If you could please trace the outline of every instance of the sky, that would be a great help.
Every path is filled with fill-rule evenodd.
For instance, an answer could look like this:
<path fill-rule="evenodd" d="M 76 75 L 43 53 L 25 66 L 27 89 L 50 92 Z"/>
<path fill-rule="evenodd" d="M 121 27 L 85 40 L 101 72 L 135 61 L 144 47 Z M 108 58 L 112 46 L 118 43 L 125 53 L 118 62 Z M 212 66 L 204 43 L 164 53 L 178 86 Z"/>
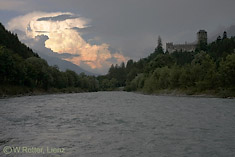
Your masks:
<path fill-rule="evenodd" d="M 71 54 L 68 56 L 64 55 L 63 59 L 71 62 L 91 72 L 103 74 L 107 73 L 108 69 L 111 64 L 118 64 L 125 62 L 129 59 L 137 60 L 147 56 L 154 51 L 157 43 L 158 36 L 161 36 L 163 43 L 170 42 L 178 43 L 193 42 L 196 40 L 196 34 L 198 30 L 205 29 L 208 33 L 209 37 L 217 31 L 235 24 L 235 0 L 145 0 L 49 0 L 0 0 L 0 20 L 7 28 L 17 33 L 21 41 L 34 48 L 35 43 L 39 43 L 38 40 L 45 41 L 36 46 L 39 51 L 47 48 L 58 54 Z M 46 40 L 39 40 L 41 38 Z"/>

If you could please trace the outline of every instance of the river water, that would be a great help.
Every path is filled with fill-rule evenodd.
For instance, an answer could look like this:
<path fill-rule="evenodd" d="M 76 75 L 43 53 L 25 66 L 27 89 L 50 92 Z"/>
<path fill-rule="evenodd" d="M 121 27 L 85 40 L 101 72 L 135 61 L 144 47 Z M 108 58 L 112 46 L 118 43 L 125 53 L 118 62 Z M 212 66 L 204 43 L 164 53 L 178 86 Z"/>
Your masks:
<path fill-rule="evenodd" d="M 97 92 L 95 93 L 63 94 L 55 95 L 30 96 L 4 99 L 0 99 L 0 156 L 17 156 L 21 157 L 42 156 L 55 157 L 59 156 L 72 157 L 178 157 L 235 157 L 235 99 L 230 99 L 187 97 L 161 96 L 152 96 L 133 93 L 121 92 Z"/>

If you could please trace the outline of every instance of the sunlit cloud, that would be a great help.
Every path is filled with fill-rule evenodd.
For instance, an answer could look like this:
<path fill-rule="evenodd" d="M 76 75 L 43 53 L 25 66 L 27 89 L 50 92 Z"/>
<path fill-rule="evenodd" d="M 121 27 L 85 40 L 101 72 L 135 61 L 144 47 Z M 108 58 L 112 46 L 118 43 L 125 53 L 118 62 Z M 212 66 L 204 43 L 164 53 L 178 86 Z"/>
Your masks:
<path fill-rule="evenodd" d="M 77 30 L 83 29 L 89 27 L 90 20 L 79 16 L 69 12 L 56 12 L 52 13 L 38 12 L 34 12 L 25 15 L 17 17 L 8 22 L 8 28 L 11 30 L 19 30 L 25 32 L 26 37 L 29 38 L 36 39 L 36 37 L 41 35 L 45 35 L 49 38 L 45 42 L 45 47 L 51 49 L 53 52 L 61 54 L 66 53 L 72 54 L 77 56 L 70 58 L 62 58 L 82 67 L 83 65 L 90 70 L 95 71 L 102 73 L 106 73 L 111 64 L 119 64 L 127 60 L 120 52 L 112 53 L 108 50 L 110 46 L 106 43 L 101 44 L 97 45 L 91 44 L 83 39 L 81 33 Z M 115 63 L 110 61 L 111 58 L 115 58 L 117 62 Z M 98 39 L 96 36 L 96 40 Z"/>

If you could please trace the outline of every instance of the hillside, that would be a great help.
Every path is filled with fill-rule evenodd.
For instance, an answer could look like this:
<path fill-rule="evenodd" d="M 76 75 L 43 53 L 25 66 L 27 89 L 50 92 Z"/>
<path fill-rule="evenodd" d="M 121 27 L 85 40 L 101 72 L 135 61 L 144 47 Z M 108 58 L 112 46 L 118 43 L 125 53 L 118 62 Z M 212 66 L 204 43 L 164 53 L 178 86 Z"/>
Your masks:
<path fill-rule="evenodd" d="M 49 66 L 47 62 L 43 59 L 39 57 L 39 55 L 35 53 L 28 47 L 24 44 L 20 42 L 16 34 L 11 33 L 11 32 L 6 30 L 2 24 L 0 24 L 0 97 L 6 95 L 13 95 L 38 92 L 42 93 L 55 92 L 72 92 L 93 91 L 97 91 L 98 85 L 95 77 L 91 76 L 86 76 L 83 72 L 79 75 L 73 71 L 67 70 L 64 72 L 60 71 L 57 66 Z"/>
<path fill-rule="evenodd" d="M 197 48 L 194 52 L 188 52 L 176 51 L 170 54 L 164 51 L 160 40 L 157 47 L 154 52 L 147 57 L 136 62 L 132 60 L 129 60 L 126 65 L 124 63 L 120 65 L 111 66 L 107 75 L 99 77 L 100 83 L 103 90 L 108 90 L 124 86 L 124 89 L 128 91 L 136 91 L 153 94 L 154 93 L 166 93 L 201 94 L 217 95 L 223 97 L 235 96 L 235 37 L 228 38 L 226 35 L 209 44 L 201 46 L 199 44 Z"/>
<path fill-rule="evenodd" d="M 66 71 L 66 69 L 68 69 L 72 70 L 78 74 L 83 73 L 85 73 L 87 75 L 93 76 L 97 74 L 94 74 L 85 70 L 78 66 L 68 61 L 64 60 L 63 60 L 59 58 L 54 55 L 56 53 L 52 52 L 48 52 L 38 51 L 35 50 L 39 56 L 47 61 L 49 65 L 54 66 L 52 65 L 57 65 L 60 70 L 62 71 Z"/>
<path fill-rule="evenodd" d="M 17 36 L 17 34 L 14 34 L 7 30 L 6 30 L 4 26 L 0 23 L 0 45 L 5 47 L 10 50 L 14 53 L 18 54 L 20 56 L 25 59 L 31 57 L 40 57 L 37 54 L 32 51 L 32 49 L 31 49 L 24 44 L 20 42 Z"/>

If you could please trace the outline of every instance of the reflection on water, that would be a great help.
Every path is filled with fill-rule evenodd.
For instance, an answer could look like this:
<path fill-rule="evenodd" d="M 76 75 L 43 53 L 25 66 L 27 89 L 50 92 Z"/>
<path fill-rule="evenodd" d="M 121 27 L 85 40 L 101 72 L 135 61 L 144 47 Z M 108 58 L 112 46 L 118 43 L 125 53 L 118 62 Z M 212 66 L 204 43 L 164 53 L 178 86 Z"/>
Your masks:
<path fill-rule="evenodd" d="M 43 148 L 44 154 L 36 153 L 12 153 L 7 156 L 59 156 L 110 157 L 136 157 L 140 156 L 147 157 L 162 157 L 185 156 L 195 157 L 224 156 L 229 157 L 235 156 L 235 99 L 204 98 L 184 97 L 152 96 L 122 92 L 98 92 L 96 93 L 66 94 L 60 95 L 49 95 L 25 97 L 5 99 L 0 100 L 0 156 L 4 156 L 3 150 L 6 146 L 17 147 L 26 147 Z M 48 148 L 53 153 L 47 153 Z"/>

